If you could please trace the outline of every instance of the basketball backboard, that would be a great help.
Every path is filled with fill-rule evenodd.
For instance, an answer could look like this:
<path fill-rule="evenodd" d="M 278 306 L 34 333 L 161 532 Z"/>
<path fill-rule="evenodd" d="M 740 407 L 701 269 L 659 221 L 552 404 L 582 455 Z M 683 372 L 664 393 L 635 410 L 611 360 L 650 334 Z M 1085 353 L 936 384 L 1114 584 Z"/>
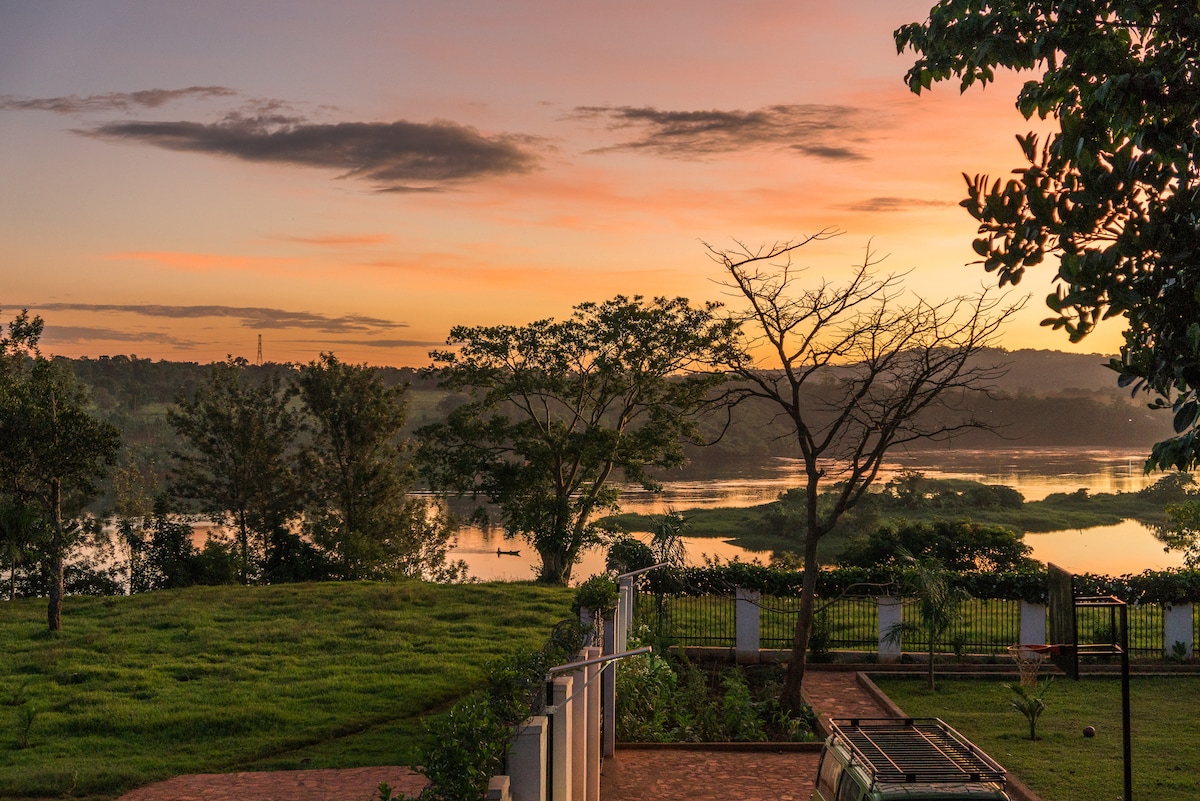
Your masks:
<path fill-rule="evenodd" d="M 1048 567 L 1048 582 L 1047 589 L 1049 613 L 1049 640 L 1052 647 L 1050 660 L 1072 679 L 1079 680 L 1078 647 L 1078 635 L 1073 574 L 1051 563 Z"/>

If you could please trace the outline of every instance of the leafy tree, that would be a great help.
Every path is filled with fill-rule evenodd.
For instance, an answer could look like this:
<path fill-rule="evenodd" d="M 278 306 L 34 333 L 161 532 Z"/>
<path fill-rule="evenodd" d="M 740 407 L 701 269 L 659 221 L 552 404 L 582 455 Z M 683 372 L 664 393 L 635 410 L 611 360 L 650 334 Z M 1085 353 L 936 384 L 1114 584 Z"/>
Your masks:
<path fill-rule="evenodd" d="M 983 525 L 967 520 L 952 521 L 937 520 L 930 523 L 911 521 L 877 527 L 865 536 L 852 539 L 838 557 L 838 564 L 844 566 L 872 567 L 877 565 L 898 564 L 901 560 L 900 553 L 906 552 L 918 557 L 936 558 L 951 571 L 1015 571 L 1029 566 L 1031 547 L 1025 544 L 1017 533 L 1003 526 Z"/>
<path fill-rule="evenodd" d="M 239 576 L 244 584 L 264 568 L 272 548 L 284 546 L 289 527 L 301 508 L 301 492 L 291 456 L 301 419 L 289 406 L 293 391 L 284 387 L 277 370 L 259 384 L 250 384 L 243 375 L 247 360 L 231 358 L 211 366 L 207 383 L 201 385 L 191 399 L 184 399 L 167 416 L 185 447 L 174 452 L 175 466 L 171 489 L 176 497 L 192 502 L 218 526 L 232 522 L 240 559 Z"/>
<path fill-rule="evenodd" d="M 114 513 L 115 536 L 119 547 L 123 550 L 128 567 L 129 594 L 148 589 L 144 568 L 144 556 L 150 533 L 151 524 L 150 517 L 154 508 L 153 495 L 155 480 L 152 469 L 145 469 L 134 461 L 116 468 L 113 475 L 113 484 L 116 506 Z"/>
<path fill-rule="evenodd" d="M 733 251 L 709 247 L 710 256 L 723 267 L 729 287 L 746 302 L 740 320 L 750 341 L 744 352 L 753 354 L 727 364 L 743 381 L 743 396 L 771 403 L 790 424 L 789 442 L 804 466 L 803 512 L 794 535 L 802 542 L 804 564 L 801 600 L 783 695 L 785 706 L 797 713 L 803 706 L 801 688 L 813 619 L 819 567 L 817 545 L 866 494 L 891 447 L 910 442 L 943 439 L 966 429 L 987 427 L 970 413 L 966 393 L 984 388 L 1003 371 L 972 358 L 992 343 L 1002 323 L 1016 310 L 986 295 L 931 303 L 919 298 L 905 304 L 901 298 L 901 277 L 877 275 L 871 251 L 844 286 L 819 283 L 810 289 L 797 286 L 802 273 L 791 265 L 794 252 L 806 244 L 834 236 L 830 230 L 803 239 L 752 249 L 740 243 Z"/>
<path fill-rule="evenodd" d="M 203 582 L 199 580 L 198 552 L 192 540 L 193 529 L 190 524 L 174 519 L 160 508 L 149 518 L 144 540 L 141 545 L 141 569 L 138 574 L 139 580 L 137 585 L 139 590 L 153 590 L 186 587 Z"/>
<path fill-rule="evenodd" d="M 330 556 L 336 574 L 345 578 L 378 577 L 395 573 L 447 578 L 445 557 L 452 528 L 421 500 L 405 497 L 412 484 L 411 470 L 402 453 L 399 435 L 405 421 L 405 386 L 386 387 L 378 371 L 367 366 L 342 364 L 333 354 L 327 353 L 300 370 L 295 382 L 312 424 L 312 445 L 305 453 L 305 475 L 311 492 L 307 525 L 314 543 Z"/>
<path fill-rule="evenodd" d="M 723 360 L 733 327 L 715 317 L 712 308 L 694 309 L 684 298 L 645 300 L 620 296 L 603 303 L 581 303 L 566 320 L 544 319 L 524 326 L 454 327 L 447 343 L 456 348 L 431 354 L 444 388 L 470 397 L 442 422 L 423 429 L 423 464 L 435 488 L 482 495 L 498 506 L 506 531 L 526 538 L 541 558 L 540 581 L 566 584 L 583 548 L 597 541 L 596 514 L 618 507 L 618 493 L 611 480 L 618 474 L 651 490 L 658 485 L 646 470 L 679 466 L 684 461 L 680 442 L 696 434 L 696 417 L 708 406 L 708 394 L 723 378 L 718 373 L 690 371 Z"/>
<path fill-rule="evenodd" d="M 61 630 L 65 559 L 85 528 L 77 517 L 96 493 L 95 482 L 114 461 L 121 440 L 115 427 L 92 418 L 86 411 L 87 401 L 85 389 L 65 367 L 42 356 L 36 347 L 42 330 L 41 318 L 31 318 L 24 311 L 9 323 L 9 333 L 0 343 L 0 450 L 5 456 L 0 462 L 0 486 L 13 508 L 32 503 L 50 534 L 43 567 L 49 574 L 47 621 L 50 631 Z"/>
<path fill-rule="evenodd" d="M 1043 323 L 1066 331 L 1073 342 L 1083 339 L 1101 320 L 1122 316 L 1127 323 L 1120 357 L 1111 363 L 1120 384 L 1153 394 L 1156 405 L 1173 407 L 1176 436 L 1154 445 L 1145 469 L 1190 468 L 1200 464 L 1200 262 L 1195 253 L 1200 230 L 1200 176 L 1196 161 L 1200 143 L 1200 94 L 1196 90 L 1200 59 L 1200 12 L 1195 3 L 1164 3 L 1141 0 L 1089 0 L 1085 2 L 941 0 L 924 23 L 906 24 L 894 33 L 899 53 L 910 47 L 919 56 L 906 78 L 915 94 L 953 76 L 963 90 L 993 81 L 996 69 L 1042 71 L 1020 89 L 1016 106 L 1027 119 L 1053 117 L 1058 128 L 1041 143 L 1034 133 L 1017 137 L 1026 163 L 1004 185 L 981 174 L 968 179 L 968 198 L 962 203 L 980 223 L 974 246 L 986 271 L 997 273 L 1000 285 L 1020 282 L 1026 269 L 1057 256 L 1056 288 L 1046 301 L 1054 316 Z"/>

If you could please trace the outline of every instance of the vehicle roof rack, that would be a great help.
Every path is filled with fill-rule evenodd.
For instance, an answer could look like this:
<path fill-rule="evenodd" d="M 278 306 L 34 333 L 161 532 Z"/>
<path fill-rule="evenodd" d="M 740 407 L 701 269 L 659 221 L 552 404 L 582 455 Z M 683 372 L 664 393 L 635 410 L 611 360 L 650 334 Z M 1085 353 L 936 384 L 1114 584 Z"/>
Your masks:
<path fill-rule="evenodd" d="M 852 761 L 858 762 L 877 783 L 995 782 L 1004 785 L 1005 769 L 962 735 L 938 718 L 852 718 L 832 720 L 832 734 L 843 739 L 850 748 Z"/>

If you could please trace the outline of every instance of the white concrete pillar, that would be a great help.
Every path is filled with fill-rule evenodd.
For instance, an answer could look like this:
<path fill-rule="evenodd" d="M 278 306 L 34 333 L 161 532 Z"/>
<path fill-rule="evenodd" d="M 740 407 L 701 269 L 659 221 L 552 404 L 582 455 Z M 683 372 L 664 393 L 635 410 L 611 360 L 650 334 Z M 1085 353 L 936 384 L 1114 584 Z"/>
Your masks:
<path fill-rule="evenodd" d="M 622 577 L 619 582 L 619 593 L 617 621 L 617 629 L 616 652 L 622 652 L 627 650 L 627 641 L 632 625 L 634 598 L 634 577 Z"/>
<path fill-rule="evenodd" d="M 1021 600 L 1020 605 L 1020 629 L 1018 645 L 1040 645 L 1047 644 L 1047 629 L 1046 606 L 1042 604 L 1036 604 Z"/>
<path fill-rule="evenodd" d="M 1192 657 L 1194 649 L 1193 624 L 1193 604 L 1164 605 L 1163 625 L 1164 629 L 1164 656 L 1175 656 L 1175 643 L 1183 643 L 1185 651 L 1183 655 L 1186 659 Z"/>
<path fill-rule="evenodd" d="M 878 600 L 878 639 L 879 659 L 881 663 L 895 662 L 900 658 L 902 650 L 902 644 L 899 637 L 890 637 L 891 632 L 896 631 L 902 622 L 902 599 L 897 596 L 881 596 Z"/>
<path fill-rule="evenodd" d="M 601 677 L 602 708 L 601 715 L 602 739 L 602 757 L 614 757 L 616 740 L 615 729 L 615 677 L 616 665 L 615 661 L 610 661 L 603 667 Z M 607 620 L 604 629 L 604 640 L 603 655 L 610 655 L 616 653 L 618 626 Z"/>
<path fill-rule="evenodd" d="M 738 664 L 757 664 L 759 660 L 760 636 L 760 608 L 759 603 L 761 595 L 760 591 L 735 588 L 735 630 L 736 636 L 735 655 Z"/>
<path fill-rule="evenodd" d="M 587 785 L 588 757 L 587 743 L 589 724 L 587 704 L 587 673 L 585 669 L 579 669 L 572 674 L 573 688 L 570 701 L 572 724 L 572 757 L 571 794 L 573 801 L 586 801 L 587 795 L 586 789 Z M 587 658 L 586 651 L 581 651 L 577 658 L 581 662 Z"/>
<path fill-rule="evenodd" d="M 600 665 L 589 665 L 584 669 L 587 678 L 586 701 L 587 705 L 586 762 L 586 788 L 585 801 L 600 801 L 601 745 L 601 698 Z M 593 659 L 601 656 L 601 650 L 598 646 L 586 648 L 586 659 Z"/>
<path fill-rule="evenodd" d="M 554 678 L 551 685 L 549 702 L 553 709 L 551 717 L 550 772 L 549 797 L 550 801 L 572 801 L 573 747 L 573 711 L 569 700 L 572 693 L 573 679 L 570 675 Z"/>
<path fill-rule="evenodd" d="M 547 743 L 547 718 L 543 716 L 533 716 L 517 726 L 508 755 L 508 774 L 511 784 L 512 801 L 548 801 L 546 795 Z"/>

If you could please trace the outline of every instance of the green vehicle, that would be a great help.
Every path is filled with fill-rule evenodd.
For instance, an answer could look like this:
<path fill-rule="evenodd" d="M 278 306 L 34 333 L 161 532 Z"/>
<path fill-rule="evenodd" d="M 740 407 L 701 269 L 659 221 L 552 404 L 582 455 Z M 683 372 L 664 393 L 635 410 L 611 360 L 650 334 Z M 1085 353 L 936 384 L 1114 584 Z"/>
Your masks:
<path fill-rule="evenodd" d="M 822 754 L 813 801 L 1011 801 L 1005 790 L 1005 770 L 993 759 L 939 718 L 888 718 L 884 719 L 835 719 Z"/>

